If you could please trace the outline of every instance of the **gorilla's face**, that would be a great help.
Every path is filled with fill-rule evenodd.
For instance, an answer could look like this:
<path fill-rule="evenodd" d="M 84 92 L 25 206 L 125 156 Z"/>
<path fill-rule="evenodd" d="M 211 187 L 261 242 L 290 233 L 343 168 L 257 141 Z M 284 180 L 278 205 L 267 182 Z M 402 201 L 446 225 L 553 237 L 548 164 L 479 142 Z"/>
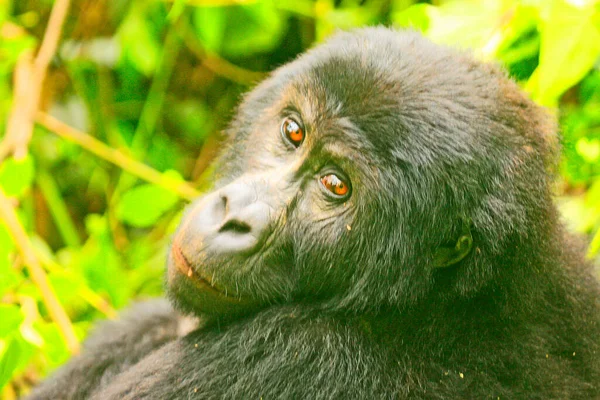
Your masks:
<path fill-rule="evenodd" d="M 349 117 L 338 95 L 316 77 L 313 70 L 307 70 L 288 78 L 279 74 L 258 91 L 263 92 L 248 101 L 243 107 L 249 118 L 239 118 L 231 125 L 232 143 L 220 173 L 224 178 L 215 191 L 204 196 L 191 205 L 174 238 L 169 260 L 169 280 L 171 288 L 193 309 L 208 313 L 236 313 L 270 302 L 305 296 L 328 296 L 342 291 L 349 286 L 351 253 L 359 251 L 359 242 L 355 240 L 357 207 L 361 199 L 378 185 L 377 167 L 363 158 L 371 152 L 361 131 Z"/>
<path fill-rule="evenodd" d="M 433 46 L 415 34 L 400 34 L 382 30 L 367 30 L 352 34 L 342 34 L 282 68 L 248 95 L 229 129 L 230 140 L 218 164 L 216 189 L 190 205 L 175 235 L 169 257 L 168 283 L 170 295 L 183 310 L 217 315 L 237 315 L 272 303 L 296 300 L 314 302 L 337 307 L 367 307 L 413 300 L 433 287 L 436 267 L 457 266 L 470 252 L 473 243 L 469 225 L 483 219 L 490 227 L 486 206 L 492 203 L 496 213 L 509 206 L 518 214 L 515 194 L 502 180 L 506 162 L 516 157 L 507 150 L 527 143 L 511 129 L 499 122 L 497 99 L 504 77 L 465 58 L 446 57 L 447 50 L 441 48 L 437 58 L 423 60 L 417 46 Z M 493 196 L 497 190 L 511 200 L 510 204 Z M 501 242 L 503 233 L 499 227 L 494 239 Z M 479 243 L 478 255 L 486 244 Z"/>

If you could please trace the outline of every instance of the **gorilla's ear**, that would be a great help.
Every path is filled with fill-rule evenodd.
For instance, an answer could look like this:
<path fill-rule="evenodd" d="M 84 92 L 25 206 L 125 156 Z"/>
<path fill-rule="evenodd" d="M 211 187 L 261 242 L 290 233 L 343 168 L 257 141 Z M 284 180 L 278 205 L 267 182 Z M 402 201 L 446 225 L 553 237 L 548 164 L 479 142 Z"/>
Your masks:
<path fill-rule="evenodd" d="M 473 246 L 473 240 L 470 228 L 470 223 L 466 220 L 462 219 L 462 227 L 460 235 L 455 242 L 448 246 L 442 246 L 437 249 L 434 254 L 434 267 L 439 268 L 444 268 L 455 264 L 464 259 L 470 252 Z"/>

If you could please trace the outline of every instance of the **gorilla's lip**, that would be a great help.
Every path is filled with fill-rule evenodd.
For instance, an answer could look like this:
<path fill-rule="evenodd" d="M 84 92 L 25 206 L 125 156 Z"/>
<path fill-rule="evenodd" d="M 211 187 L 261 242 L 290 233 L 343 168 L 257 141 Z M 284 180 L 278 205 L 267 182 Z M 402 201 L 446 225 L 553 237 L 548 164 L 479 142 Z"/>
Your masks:
<path fill-rule="evenodd" d="M 183 253 L 180 247 L 175 244 L 172 247 L 172 253 L 173 261 L 178 271 L 192 281 L 203 288 L 210 290 L 222 296 L 226 297 L 230 297 L 220 290 L 216 288 L 211 279 L 207 277 L 202 276 L 192 268 L 191 263 L 187 259 Z"/>

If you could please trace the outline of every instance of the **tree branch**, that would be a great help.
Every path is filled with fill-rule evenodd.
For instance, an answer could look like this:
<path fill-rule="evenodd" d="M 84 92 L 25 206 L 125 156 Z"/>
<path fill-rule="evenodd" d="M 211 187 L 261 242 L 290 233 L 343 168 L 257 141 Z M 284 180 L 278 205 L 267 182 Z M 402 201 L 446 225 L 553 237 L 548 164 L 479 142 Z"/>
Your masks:
<path fill-rule="evenodd" d="M 199 196 L 199 192 L 186 182 L 176 180 L 167 176 L 144 164 L 129 157 L 120 151 L 110 147 L 93 137 L 83 132 L 77 130 L 67 125 L 45 113 L 39 112 L 36 119 L 39 124 L 59 136 L 76 143 L 99 157 L 108 161 L 116 165 L 126 171 L 148 182 L 155 184 L 175 193 L 184 199 L 191 200 Z"/>
<path fill-rule="evenodd" d="M 4 222 L 22 256 L 31 278 L 34 283 L 41 293 L 42 299 L 47 308 L 51 318 L 57 325 L 63 337 L 70 352 L 75 353 L 79 353 L 79 343 L 72 324 L 66 312 L 60 303 L 51 285 L 45 272 L 36 256 L 34 249 L 27 235 L 25 230 L 19 221 L 17 216 L 10 201 L 6 196 L 3 190 L 0 187 L 0 217 Z"/>
<path fill-rule="evenodd" d="M 39 107 L 42 89 L 48 66 L 57 48 L 65 18 L 70 4 L 70 0 L 55 0 L 46 30 L 37 56 L 34 60 L 31 51 L 25 51 L 18 60 L 14 76 L 14 101 L 7 125 L 6 134 L 0 145 L 0 164 L 10 153 L 17 159 L 22 158 L 27 154 L 29 142 L 32 134 L 35 114 Z"/>
<path fill-rule="evenodd" d="M 187 47 L 197 58 L 201 60 L 204 66 L 211 71 L 216 74 L 239 84 L 246 85 L 252 85 L 264 79 L 267 75 L 266 73 L 247 70 L 235 65 L 224 59 L 215 53 L 204 48 L 185 21 L 181 20 L 177 23 L 178 32 Z"/>

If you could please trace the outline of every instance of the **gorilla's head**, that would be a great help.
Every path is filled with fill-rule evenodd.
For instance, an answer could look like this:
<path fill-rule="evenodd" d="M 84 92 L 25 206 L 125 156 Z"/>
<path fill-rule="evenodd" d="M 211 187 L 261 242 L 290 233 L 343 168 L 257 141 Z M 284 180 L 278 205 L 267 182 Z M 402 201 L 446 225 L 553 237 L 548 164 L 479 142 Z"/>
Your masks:
<path fill-rule="evenodd" d="M 229 138 L 218 164 L 216 189 L 192 203 L 182 221 L 170 251 L 168 280 L 171 296 L 184 311 L 217 315 L 235 315 L 275 303 L 298 301 L 314 303 L 325 308 L 363 312 L 413 304 L 426 296 L 450 297 L 468 296 L 487 286 L 503 272 L 491 267 L 498 258 L 511 258 L 530 241 L 539 240 L 540 225 L 549 217 L 548 171 L 554 148 L 553 124 L 496 67 L 476 62 L 471 56 L 435 45 L 413 32 L 394 32 L 380 27 L 339 34 L 274 73 L 246 97 L 228 130 Z"/>

